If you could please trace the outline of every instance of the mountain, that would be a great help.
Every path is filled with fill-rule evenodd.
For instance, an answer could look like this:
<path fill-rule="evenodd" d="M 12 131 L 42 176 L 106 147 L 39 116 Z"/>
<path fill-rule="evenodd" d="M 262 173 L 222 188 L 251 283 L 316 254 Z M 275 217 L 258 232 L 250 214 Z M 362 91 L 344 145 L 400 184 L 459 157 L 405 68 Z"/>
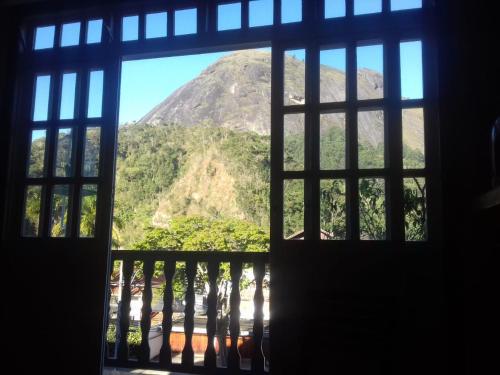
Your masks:
<path fill-rule="evenodd" d="M 241 51 L 226 56 L 207 68 L 197 77 L 180 88 L 158 105 L 137 123 L 124 125 L 119 128 L 116 168 L 113 235 L 115 247 L 128 248 L 144 239 L 148 227 L 168 228 L 173 218 L 198 216 L 221 219 L 238 219 L 268 230 L 270 207 L 270 121 L 271 59 L 269 51 Z M 345 169 L 345 153 L 346 135 L 344 114 L 324 114 L 321 121 L 320 156 L 322 169 Z M 382 112 L 372 111 L 359 114 L 359 163 L 366 168 L 377 168 L 383 166 L 384 154 Z M 303 116 L 292 115 L 285 118 L 285 142 L 284 157 L 286 170 L 303 170 L 304 147 L 303 132 Z M 416 166 L 423 158 L 423 135 L 418 125 L 422 115 L 418 110 L 405 111 L 405 157 Z M 342 181 L 333 179 L 329 193 L 322 194 L 322 199 L 326 197 L 337 206 L 335 213 L 322 205 L 322 229 L 339 234 L 346 229 L 342 227 Z M 303 187 L 300 183 L 288 188 L 285 209 L 285 230 L 287 235 L 303 228 Z M 285 99 L 287 103 L 301 103 L 304 99 L 300 73 L 304 71 L 304 62 L 292 57 L 286 57 Z M 341 100 L 345 95 L 343 72 L 321 65 L 322 96 L 326 101 Z M 72 136 L 62 133 L 58 143 L 56 170 L 60 173 L 71 173 Z M 380 96 L 383 89 L 383 80 L 380 74 L 363 68 L 358 74 L 363 95 Z M 33 140 L 30 161 L 30 175 L 43 176 L 44 165 L 45 138 Z M 91 154 L 99 151 L 99 138 L 96 134 L 87 140 L 87 148 Z M 37 216 L 25 218 L 31 228 L 36 225 Z M 98 160 L 97 155 L 86 155 L 89 161 Z M 367 186 L 373 191 L 380 190 L 378 186 Z M 88 167 L 98 169 L 97 163 Z"/>
<path fill-rule="evenodd" d="M 189 127 L 201 125 L 222 127 L 237 130 L 251 131 L 261 134 L 269 134 L 270 128 L 271 66 L 271 54 L 267 52 L 255 51 L 242 51 L 225 56 L 207 68 L 197 77 L 175 91 L 167 98 L 155 107 L 137 123 L 142 124 L 162 124 L 171 123 Z"/>
<path fill-rule="evenodd" d="M 247 50 L 235 52 L 222 58 L 203 71 L 200 75 L 179 88 L 137 122 L 140 124 L 177 124 L 184 127 L 203 126 L 221 127 L 233 130 L 254 132 L 260 135 L 270 135 L 271 87 L 271 53 L 266 51 Z M 287 55 L 285 59 L 285 86 L 284 99 L 287 104 L 299 104 L 304 102 L 304 79 L 305 63 L 297 58 Z M 321 102 L 343 101 L 345 97 L 345 72 L 327 66 L 321 65 Z M 383 142 L 384 119 L 380 112 L 360 112 L 358 128 L 360 142 L 367 143 L 375 147 Z M 377 98 L 383 95 L 383 78 L 380 73 L 363 68 L 358 71 L 358 92 L 361 98 Z M 414 149 L 423 151 L 422 117 L 419 111 L 411 110 L 405 113 L 405 124 L 404 143 Z M 286 123 L 287 133 L 303 132 L 303 120 L 297 116 L 291 116 Z M 338 118 L 326 116 L 321 126 L 325 128 L 333 126 L 343 129 L 344 125 Z"/>
<path fill-rule="evenodd" d="M 158 227 L 168 227 L 172 218 L 180 216 L 198 216 L 241 219 L 268 228 L 269 222 L 269 204 L 270 140 L 268 136 L 262 136 L 252 132 L 235 131 L 223 128 L 194 126 L 186 127 L 165 124 L 161 125 L 142 124 L 120 127 L 117 158 L 115 196 L 115 223 L 119 229 L 116 233 L 121 246 L 127 247 L 141 239 L 145 228 L 152 225 Z"/>

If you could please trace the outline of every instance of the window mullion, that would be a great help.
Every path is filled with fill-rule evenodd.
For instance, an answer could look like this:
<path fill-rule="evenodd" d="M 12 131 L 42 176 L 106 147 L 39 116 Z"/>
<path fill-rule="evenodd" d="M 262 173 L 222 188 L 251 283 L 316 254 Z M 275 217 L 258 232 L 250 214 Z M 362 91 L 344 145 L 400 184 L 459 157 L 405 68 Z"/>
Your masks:
<path fill-rule="evenodd" d="M 273 0 L 274 10 L 274 19 L 273 21 L 274 25 L 280 25 L 281 23 L 281 2 L 285 0 Z"/>
<path fill-rule="evenodd" d="M 382 13 L 389 13 L 391 10 L 391 0 L 382 0 Z"/>
<path fill-rule="evenodd" d="M 247 30 L 249 27 L 249 0 L 242 0 L 241 3 L 241 29 L 243 30 Z"/>
<path fill-rule="evenodd" d="M 358 116 L 356 103 L 357 101 L 357 56 L 356 51 L 357 47 L 355 42 L 351 40 L 348 44 L 346 49 L 347 63 L 346 67 L 347 91 L 346 130 L 346 165 L 350 175 L 346 182 L 347 239 L 352 240 L 359 240 L 359 204 L 358 179 L 359 175 L 358 164 L 358 136 L 357 128 Z"/>
<path fill-rule="evenodd" d="M 400 177 L 402 169 L 403 152 L 402 125 L 400 61 L 400 54 L 399 39 L 393 37 L 386 40 L 384 48 L 385 52 L 386 72 L 385 80 L 387 103 L 385 121 L 385 135 L 387 147 L 386 150 L 386 159 L 389 164 L 390 175 L 386 185 L 388 192 L 386 201 L 387 203 L 387 231 L 389 239 L 399 242 L 404 241 L 404 215 L 403 181 Z"/>
<path fill-rule="evenodd" d="M 49 119 L 47 130 L 46 161 L 47 159 L 46 176 L 48 182 L 45 187 L 45 192 L 42 205 L 43 209 L 41 224 L 42 229 L 41 233 L 42 237 L 50 237 L 51 225 L 50 225 L 52 213 L 52 195 L 54 187 L 54 180 L 53 182 L 57 142 L 57 127 L 59 115 L 59 111 L 61 99 L 62 71 L 52 72 L 52 79 L 50 92 Z M 59 35 L 57 31 L 55 35 Z M 58 26 L 56 30 L 60 29 Z"/>
<path fill-rule="evenodd" d="M 73 190 L 74 194 L 73 198 L 71 230 L 71 236 L 74 238 L 78 236 L 79 230 L 81 195 L 83 182 L 82 173 L 82 163 L 85 138 L 85 131 L 86 127 L 84 121 L 87 115 L 89 88 L 89 78 L 90 72 L 86 69 L 82 69 L 79 73 L 79 79 L 77 101 L 78 112 L 77 123 L 79 125 L 73 128 L 75 133 L 74 138 L 74 157 L 73 176 L 75 184 Z"/>
<path fill-rule="evenodd" d="M 439 149 L 440 151 L 440 142 L 438 120 L 437 96 L 438 88 L 438 80 L 436 76 L 437 68 L 436 38 L 427 36 L 422 39 L 423 88 L 425 108 L 424 109 L 424 133 L 425 137 L 424 141 L 426 154 L 425 156 L 427 196 L 427 220 L 428 236 L 427 240 L 435 243 L 442 241 L 442 234 L 439 229 L 442 228 L 442 203 L 440 199 L 442 195 L 442 184 L 439 176 L 440 172 L 439 167 L 441 163 Z"/>
<path fill-rule="evenodd" d="M 306 99 L 305 130 L 305 170 L 310 172 L 309 178 L 305 182 L 305 225 L 304 229 L 305 239 L 319 239 L 320 227 L 320 210 L 319 187 L 319 140 L 320 136 L 319 131 L 319 115 L 318 111 L 319 93 L 319 46 L 309 46 L 306 50 L 306 80 L 305 95 Z"/>
<path fill-rule="evenodd" d="M 272 48 L 271 79 L 271 188 L 271 218 L 270 223 L 271 243 L 277 243 L 283 239 L 283 215 L 284 211 L 283 176 L 282 172 L 283 166 L 283 152 L 284 148 L 283 143 L 284 119 L 283 103 L 284 87 L 284 50 L 280 45 L 273 44 Z M 280 249 L 282 246 L 271 246 L 275 249 Z"/>
<path fill-rule="evenodd" d="M 118 58 L 108 60 L 102 68 L 104 73 L 103 88 L 103 97 L 101 127 L 101 138 L 99 168 L 99 174 L 101 182 L 98 187 L 97 195 L 96 224 L 95 237 L 102 239 L 103 243 L 108 241 L 111 236 L 112 226 L 113 192 L 115 165 L 115 158 L 117 147 L 118 115 L 119 90 L 120 82 L 120 70 L 121 60 Z"/>

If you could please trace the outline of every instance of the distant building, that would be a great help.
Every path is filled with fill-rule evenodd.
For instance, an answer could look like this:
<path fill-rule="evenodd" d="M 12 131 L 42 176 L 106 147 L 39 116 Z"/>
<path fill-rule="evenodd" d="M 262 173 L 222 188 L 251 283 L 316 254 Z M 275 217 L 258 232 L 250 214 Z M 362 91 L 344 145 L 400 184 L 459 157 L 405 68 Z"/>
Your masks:
<path fill-rule="evenodd" d="M 320 239 L 323 240 L 330 240 L 334 239 L 334 234 L 321 229 L 320 232 Z M 303 240 L 304 238 L 304 230 L 300 230 L 302 231 L 297 232 L 286 238 L 288 240 Z"/>

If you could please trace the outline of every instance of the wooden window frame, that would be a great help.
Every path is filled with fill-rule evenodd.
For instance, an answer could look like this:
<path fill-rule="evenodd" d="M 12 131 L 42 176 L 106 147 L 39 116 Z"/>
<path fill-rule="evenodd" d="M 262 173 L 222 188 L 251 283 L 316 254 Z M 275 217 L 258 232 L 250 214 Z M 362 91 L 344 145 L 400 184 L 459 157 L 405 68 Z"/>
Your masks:
<path fill-rule="evenodd" d="M 308 253 L 340 251 L 352 252 L 358 249 L 389 250 L 436 248 L 442 242 L 441 181 L 437 92 L 437 54 L 433 0 L 424 0 L 421 9 L 390 12 L 390 0 L 383 0 L 382 13 L 354 16 L 354 0 L 346 0 L 346 17 L 324 19 L 324 1 L 303 1 L 303 21 L 297 23 L 281 24 L 281 0 L 274 0 L 274 25 L 249 28 L 249 0 L 242 0 L 242 29 L 217 31 L 217 5 L 229 1 L 203 0 L 172 0 L 168 2 L 153 0 L 75 9 L 60 12 L 35 9 L 23 20 L 21 50 L 18 57 L 16 101 L 11 127 L 16 147 L 12 155 L 8 191 L 6 234 L 10 243 L 80 243 L 91 252 L 109 257 L 112 221 L 115 158 L 117 146 L 119 91 L 122 60 L 161 57 L 264 47 L 272 47 L 271 128 L 271 266 L 280 262 L 295 245 L 283 239 L 283 182 L 287 179 L 303 179 L 305 184 L 305 205 L 304 234 Z M 75 119 L 62 122 L 57 119 L 59 99 L 51 97 L 49 101 L 51 119 L 37 125 L 31 119 L 34 83 L 37 74 L 51 74 L 52 94 L 60 85 L 61 73 L 67 70 L 79 72 L 79 87 L 86 89 L 77 91 L 75 107 L 80 109 Z M 387 241 L 360 241 L 359 234 L 358 178 L 372 176 L 386 178 Z M 375 105 L 385 109 L 386 168 L 380 170 L 358 170 L 357 165 L 357 110 Z M 335 241 L 320 241 L 320 180 L 332 178 L 345 179 L 347 188 L 347 239 Z M 359 41 L 380 40 L 384 46 L 384 99 L 359 102 L 356 97 L 356 47 Z M 347 152 L 346 169 L 341 171 L 321 171 L 319 160 L 319 115 L 326 110 L 341 110 L 346 112 Z M 347 58 L 346 73 L 347 94 L 345 103 L 319 103 L 319 64 L 321 48 L 332 45 L 345 45 Z M 427 188 L 427 216 L 428 238 L 425 242 L 406 242 L 404 232 L 403 180 L 407 177 L 425 177 Z M 424 107 L 425 169 L 409 170 L 402 168 L 402 138 L 401 109 Z M 422 40 L 423 83 L 424 91 L 423 99 L 401 101 L 399 44 L 407 40 Z M 283 172 L 283 116 L 291 111 L 305 112 L 305 170 L 297 172 Z M 306 105 L 283 106 L 284 51 L 298 47 L 306 49 Z M 49 238 L 51 188 L 62 183 L 73 186 L 73 200 L 70 217 L 70 236 L 66 238 Z M 52 177 L 56 129 L 62 125 L 76 128 L 74 176 L 62 178 Z M 42 185 L 41 224 L 40 237 L 21 237 L 25 190 L 27 185 Z M 47 176 L 33 179 L 26 177 L 26 159 L 29 154 L 31 130 L 37 127 L 47 129 Z M 86 184 L 97 185 L 96 231 L 94 238 L 78 238 L 80 189 Z M 82 171 L 85 131 L 88 126 L 101 127 L 100 168 L 98 177 L 83 177 Z M 89 71 L 104 70 L 103 106 L 101 119 L 86 119 Z M 174 10 L 197 7 L 197 34 L 174 36 Z M 145 14 L 167 11 L 167 38 L 145 39 Z M 81 22 L 80 45 L 70 48 L 60 47 L 61 24 L 76 20 Z M 54 48 L 34 51 L 33 45 L 36 26 L 55 25 Z M 125 43 L 121 41 L 121 18 L 130 14 L 139 15 L 139 39 Z M 86 44 L 88 20 L 103 19 L 101 43 Z"/>

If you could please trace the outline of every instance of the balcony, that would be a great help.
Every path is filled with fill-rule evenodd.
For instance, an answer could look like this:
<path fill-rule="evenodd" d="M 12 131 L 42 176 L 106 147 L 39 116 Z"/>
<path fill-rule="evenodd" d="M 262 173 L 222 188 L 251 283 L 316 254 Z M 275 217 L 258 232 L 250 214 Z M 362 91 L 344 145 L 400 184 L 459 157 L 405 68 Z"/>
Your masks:
<path fill-rule="evenodd" d="M 212 373 L 263 374 L 268 372 L 269 362 L 269 337 L 267 328 L 268 313 L 264 310 L 267 280 L 266 267 L 269 263 L 269 254 L 260 252 L 202 252 L 158 250 L 154 251 L 112 251 L 112 264 L 121 263 L 120 278 L 111 282 L 110 295 L 118 297 L 114 304 L 112 297 L 108 314 L 108 332 L 114 331 L 114 340 L 107 340 L 105 359 L 105 374 L 109 375 L 148 370 L 195 374 Z M 248 295 L 249 289 L 253 295 L 252 317 L 248 316 L 249 308 L 244 309 L 247 313 L 242 315 L 242 293 Z M 200 283 L 206 287 L 207 295 L 202 300 L 195 290 Z M 251 288 L 241 289 L 240 284 L 248 275 L 252 275 Z M 130 344 L 129 334 L 134 331 L 140 336 L 135 345 Z M 182 304 L 178 299 L 179 291 L 176 287 L 180 281 L 182 285 Z M 160 301 L 153 302 L 153 290 L 159 291 Z M 179 278 L 178 269 L 182 263 L 182 276 Z"/>

